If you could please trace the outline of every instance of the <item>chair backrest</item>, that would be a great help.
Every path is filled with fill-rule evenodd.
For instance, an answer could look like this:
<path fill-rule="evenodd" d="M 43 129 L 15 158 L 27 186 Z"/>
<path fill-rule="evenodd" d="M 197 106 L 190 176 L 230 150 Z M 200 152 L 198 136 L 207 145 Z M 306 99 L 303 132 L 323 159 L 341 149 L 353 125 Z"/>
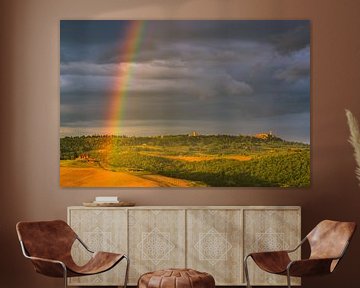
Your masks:
<path fill-rule="evenodd" d="M 71 248 L 77 236 L 67 223 L 61 220 L 55 220 L 53 221 L 27 222 L 21 222 L 17 223 L 16 228 L 19 240 L 22 241 L 27 252 L 31 256 L 43 258 L 60 260 L 69 257 L 71 252 Z"/>
<path fill-rule="evenodd" d="M 307 236 L 310 245 L 311 251 L 310 258 L 336 258 L 342 256 L 345 250 L 355 231 L 356 227 L 356 223 L 352 222 L 341 222 L 328 220 L 324 220 L 317 225 Z M 337 261 L 335 265 L 333 268 L 335 268 Z"/>

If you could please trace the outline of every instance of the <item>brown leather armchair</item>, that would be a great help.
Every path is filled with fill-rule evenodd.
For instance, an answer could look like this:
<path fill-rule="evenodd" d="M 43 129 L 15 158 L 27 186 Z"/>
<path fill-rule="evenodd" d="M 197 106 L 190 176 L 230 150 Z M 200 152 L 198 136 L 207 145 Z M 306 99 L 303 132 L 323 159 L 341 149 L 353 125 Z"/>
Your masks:
<path fill-rule="evenodd" d="M 263 270 L 270 273 L 282 275 L 286 275 L 287 279 L 288 287 L 291 288 L 291 276 L 299 277 L 321 275 L 328 274 L 334 271 L 335 268 L 343 256 L 356 229 L 356 223 L 352 222 L 341 222 L 328 220 L 324 220 L 317 225 L 301 242 L 297 247 L 291 250 L 281 251 L 275 251 L 251 253 L 244 258 L 244 269 L 247 287 L 251 287 L 249 277 L 247 263 L 248 258 L 251 257 L 258 266 Z M 307 241 L 309 242 L 311 253 L 309 259 L 304 259 L 292 261 L 288 254 L 295 251 Z"/>
<path fill-rule="evenodd" d="M 36 271 L 46 276 L 64 278 L 64 286 L 67 287 L 67 277 L 74 277 L 91 275 L 101 273 L 109 270 L 118 264 L 121 260 L 125 259 L 127 263 L 125 275 L 124 288 L 126 288 L 128 276 L 129 260 L 125 254 L 119 254 L 107 252 L 94 252 L 89 249 L 67 223 L 61 220 L 55 220 L 53 221 L 27 222 L 21 222 L 17 223 L 16 228 L 21 247 L 23 254 L 26 258 L 30 259 Z M 71 247 L 77 239 L 92 256 L 88 262 L 82 266 L 78 266 L 74 261 L 71 255 Z"/>

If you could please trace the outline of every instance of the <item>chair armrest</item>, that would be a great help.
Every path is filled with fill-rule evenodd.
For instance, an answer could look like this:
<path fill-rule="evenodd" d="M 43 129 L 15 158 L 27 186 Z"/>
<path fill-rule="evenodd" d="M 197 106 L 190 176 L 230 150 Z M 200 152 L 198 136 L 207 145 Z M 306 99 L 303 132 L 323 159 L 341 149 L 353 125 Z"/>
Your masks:
<path fill-rule="evenodd" d="M 66 266 L 62 261 L 30 256 L 24 256 L 29 259 L 30 259 L 34 266 L 36 272 L 40 273 L 41 274 L 53 277 L 63 277 L 67 275 L 67 270 Z"/>
<path fill-rule="evenodd" d="M 90 249 L 79 237 L 80 236 L 76 235 L 76 238 L 87 251 L 91 253 L 96 253 Z"/>
<path fill-rule="evenodd" d="M 299 244 L 294 248 L 289 250 L 284 250 L 289 253 L 295 252 L 298 248 L 299 248 L 307 241 L 307 237 L 303 238 Z"/>
<path fill-rule="evenodd" d="M 48 259 L 39 257 L 31 256 L 28 254 L 26 250 L 22 241 L 20 241 L 22 252 L 25 258 L 30 259 L 34 266 L 36 272 L 49 276 L 54 277 L 66 277 L 67 273 L 67 269 L 65 264 L 61 261 L 53 259 Z"/>
<path fill-rule="evenodd" d="M 295 248 L 286 250 L 271 251 L 259 252 L 253 252 L 248 254 L 244 259 L 248 258 L 249 257 L 253 255 L 251 254 L 256 254 L 258 253 L 271 255 L 272 254 L 282 254 L 286 253 L 286 254 L 294 252 L 298 249 L 306 242 L 307 238 L 306 237 L 301 240 L 301 241 Z"/>
<path fill-rule="evenodd" d="M 291 262 L 291 259 L 290 259 L 287 251 L 269 251 L 265 252 L 261 252 L 251 253 L 245 258 L 245 263 L 247 259 L 249 257 L 251 257 L 254 261 L 261 269 L 270 273 L 274 273 L 278 274 L 286 271 L 287 264 Z"/>
<path fill-rule="evenodd" d="M 254 258 L 261 257 L 270 257 L 274 256 L 275 257 L 284 255 L 288 255 L 288 251 L 286 250 L 280 250 L 278 251 L 273 251 L 255 252 L 250 253 L 245 257 L 250 257 Z"/>
<path fill-rule="evenodd" d="M 64 267 L 66 267 L 64 263 L 62 261 L 51 259 L 43 258 L 39 257 L 27 256 L 25 257 L 33 261 L 47 262 L 55 264 L 59 264 Z"/>
<path fill-rule="evenodd" d="M 326 274 L 328 274 L 332 272 L 332 264 L 334 260 L 337 264 L 337 262 L 339 258 L 320 258 L 316 259 L 307 259 L 291 261 L 287 266 L 287 270 L 290 276 L 297 276 L 297 277 L 317 275 Z"/>

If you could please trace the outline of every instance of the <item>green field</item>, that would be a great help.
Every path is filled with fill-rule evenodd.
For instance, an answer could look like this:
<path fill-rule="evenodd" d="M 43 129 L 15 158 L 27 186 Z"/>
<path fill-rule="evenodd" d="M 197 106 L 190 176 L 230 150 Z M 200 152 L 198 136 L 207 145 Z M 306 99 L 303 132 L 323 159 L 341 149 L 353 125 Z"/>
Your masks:
<path fill-rule="evenodd" d="M 260 186 L 275 187 L 308 187 L 310 183 L 310 145 L 294 142 L 289 142 L 273 136 L 266 139 L 261 139 L 252 136 L 204 135 L 197 136 L 179 135 L 148 137 L 104 136 L 95 135 L 94 136 L 66 137 L 60 139 L 60 167 L 84 168 L 89 167 L 95 167 L 114 172 L 124 172 L 140 176 L 157 175 L 186 180 L 194 186 L 231 187 L 256 187 Z"/>

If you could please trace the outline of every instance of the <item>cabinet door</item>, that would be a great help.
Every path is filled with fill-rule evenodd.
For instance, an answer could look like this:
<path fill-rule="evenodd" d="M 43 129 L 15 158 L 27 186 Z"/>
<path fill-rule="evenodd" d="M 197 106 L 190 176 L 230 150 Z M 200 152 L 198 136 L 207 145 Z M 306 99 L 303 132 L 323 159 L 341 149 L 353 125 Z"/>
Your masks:
<path fill-rule="evenodd" d="M 130 277 L 129 279 L 131 284 L 136 284 L 139 276 L 145 272 L 168 268 L 185 268 L 185 210 L 145 209 L 129 210 L 129 254 L 131 261 Z"/>
<path fill-rule="evenodd" d="M 242 258 L 243 260 L 242 245 L 243 236 L 242 227 L 242 210 L 219 210 L 221 209 L 211 210 L 187 210 L 187 266 L 194 269 L 207 272 L 213 275 L 217 285 L 238 285 L 243 282 L 242 277 Z"/>
<path fill-rule="evenodd" d="M 291 249 L 296 247 L 301 242 L 300 219 L 300 209 L 267 209 L 251 210 L 244 210 L 244 229 L 245 233 L 244 238 L 244 243 L 245 255 L 254 252 L 270 251 Z M 249 258 L 249 269 L 250 283 L 253 285 L 286 285 L 286 277 L 267 273 L 258 268 L 258 266 Z M 292 253 L 292 258 L 300 259 L 301 254 L 299 249 L 296 253 Z M 301 281 L 297 278 L 292 278 L 292 284 L 299 285 Z"/>
<path fill-rule="evenodd" d="M 105 209 L 70 209 L 68 217 L 69 224 L 89 248 L 94 251 L 102 251 L 120 253 L 127 253 L 127 217 L 125 209 Z M 117 266 L 106 272 L 91 276 L 69 278 L 69 285 L 122 285 L 124 280 L 125 268 L 125 261 L 121 261 Z M 76 241 L 71 252 L 76 263 L 83 264 L 89 260 L 90 256 L 88 252 Z"/>

